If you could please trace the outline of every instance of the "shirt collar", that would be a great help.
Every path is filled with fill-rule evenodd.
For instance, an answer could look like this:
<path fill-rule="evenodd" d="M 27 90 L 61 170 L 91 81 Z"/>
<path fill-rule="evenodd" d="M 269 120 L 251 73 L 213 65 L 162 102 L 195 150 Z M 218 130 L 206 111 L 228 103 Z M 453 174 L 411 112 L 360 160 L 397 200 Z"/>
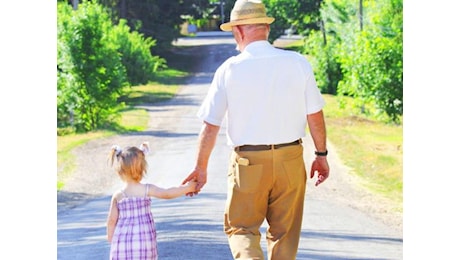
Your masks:
<path fill-rule="evenodd" d="M 252 51 L 260 48 L 271 47 L 271 45 L 268 41 L 264 40 L 258 40 L 260 41 L 255 41 L 250 43 L 245 47 L 244 51 L 250 52 Z"/>

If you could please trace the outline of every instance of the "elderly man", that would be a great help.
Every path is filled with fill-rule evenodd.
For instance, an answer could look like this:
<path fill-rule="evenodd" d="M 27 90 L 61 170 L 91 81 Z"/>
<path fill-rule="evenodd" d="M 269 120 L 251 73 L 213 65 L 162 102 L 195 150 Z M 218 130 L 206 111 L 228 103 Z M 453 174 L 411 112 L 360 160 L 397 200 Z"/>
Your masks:
<path fill-rule="evenodd" d="M 198 112 L 198 117 L 203 120 L 203 126 L 199 136 L 199 143 L 195 168 L 184 181 L 198 180 L 198 192 L 206 183 L 208 162 L 222 123 L 226 118 L 228 144 L 232 149 L 228 173 L 228 194 L 224 217 L 224 229 L 227 234 L 230 248 L 235 259 L 265 259 L 260 244 L 260 227 L 266 218 L 268 224 L 267 235 L 269 259 L 284 260 L 296 259 L 300 235 L 307 178 L 303 154 L 302 137 L 305 137 L 307 124 L 314 142 L 316 157 L 311 166 L 310 179 L 317 173 L 316 186 L 325 181 L 329 175 L 329 166 L 327 161 L 326 130 L 322 109 L 325 103 L 317 86 L 312 69 L 308 61 L 299 53 L 274 48 L 268 41 L 270 25 L 275 19 L 266 15 L 265 7 L 261 1 L 237 0 L 232 10 L 230 21 L 219 26 L 224 31 L 232 31 L 240 54 L 225 61 L 216 71 L 208 93 Z"/>

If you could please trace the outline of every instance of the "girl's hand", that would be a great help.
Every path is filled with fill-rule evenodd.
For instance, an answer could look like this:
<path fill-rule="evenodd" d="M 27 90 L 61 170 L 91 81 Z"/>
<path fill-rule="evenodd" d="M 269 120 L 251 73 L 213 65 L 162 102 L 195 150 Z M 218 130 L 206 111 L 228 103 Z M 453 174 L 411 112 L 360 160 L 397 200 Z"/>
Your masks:
<path fill-rule="evenodd" d="M 187 182 L 186 185 L 188 187 L 188 191 L 190 191 L 187 193 L 192 193 L 196 192 L 197 188 L 198 182 L 194 180 Z"/>
<path fill-rule="evenodd" d="M 188 196 L 192 197 L 193 195 L 197 195 L 201 190 L 202 187 L 206 184 L 207 180 L 207 174 L 206 170 L 198 169 L 200 168 L 195 168 L 189 175 L 182 183 L 183 184 L 184 184 L 191 181 L 196 183 L 196 185 L 195 190 L 186 194 Z"/>

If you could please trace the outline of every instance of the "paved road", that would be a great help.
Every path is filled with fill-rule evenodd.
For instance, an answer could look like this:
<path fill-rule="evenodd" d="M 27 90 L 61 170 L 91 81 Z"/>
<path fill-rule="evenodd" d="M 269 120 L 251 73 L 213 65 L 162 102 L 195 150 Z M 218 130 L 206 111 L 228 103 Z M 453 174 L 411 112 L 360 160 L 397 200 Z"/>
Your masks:
<path fill-rule="evenodd" d="M 366 213 L 338 200 L 331 199 L 331 192 L 337 189 L 343 167 L 334 161 L 338 157 L 332 148 L 330 159 L 331 163 L 330 188 L 327 183 L 315 188 L 312 180 L 308 183 L 300 244 L 297 259 L 402 259 L 403 243 L 402 232 L 394 229 Z M 197 44 L 205 44 L 209 55 L 202 62 L 202 66 L 196 76 L 182 88 L 175 99 L 164 103 L 146 107 L 151 116 L 148 132 L 138 134 L 139 141 L 148 140 L 152 147 L 152 152 L 148 157 L 149 169 L 146 181 L 155 183 L 161 186 L 177 185 L 184 179 L 193 165 L 198 132 L 201 125 L 195 115 L 196 111 L 208 88 L 215 69 L 224 57 L 235 54 L 234 41 L 230 38 L 208 36 L 204 38 L 198 37 L 194 40 L 179 39 L 177 44 L 193 46 Z M 227 159 L 231 151 L 225 144 L 225 126 L 221 131 L 209 165 L 208 183 L 198 196 L 177 198 L 173 200 L 162 200 L 154 199 L 152 208 L 158 232 L 159 259 L 197 260 L 210 259 L 232 259 L 222 227 L 223 213 L 226 196 L 226 177 Z M 122 186 L 118 181 L 112 188 L 102 195 L 76 207 L 58 211 L 57 222 L 57 259 L 68 260 L 108 259 L 109 245 L 106 240 L 105 223 L 111 193 Z M 305 137 L 305 160 L 310 166 L 312 152 L 311 139 Z M 266 225 L 260 230 L 264 234 Z M 261 244 L 266 248 L 264 239 Z"/>

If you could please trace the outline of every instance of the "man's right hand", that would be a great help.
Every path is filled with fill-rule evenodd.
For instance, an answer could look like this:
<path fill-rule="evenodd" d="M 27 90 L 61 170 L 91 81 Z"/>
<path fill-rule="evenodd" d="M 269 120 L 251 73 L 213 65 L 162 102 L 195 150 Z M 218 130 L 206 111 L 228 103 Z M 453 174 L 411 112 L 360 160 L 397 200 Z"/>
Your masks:
<path fill-rule="evenodd" d="M 318 178 L 315 184 L 315 186 L 317 186 L 325 181 L 329 176 L 329 165 L 326 157 L 324 156 L 317 156 L 313 162 L 312 165 L 310 173 L 310 178 L 313 178 L 316 172 L 318 173 Z"/>
<path fill-rule="evenodd" d="M 182 183 L 182 185 L 183 185 L 190 181 L 196 181 L 197 183 L 196 187 L 195 192 L 191 192 L 186 194 L 186 195 L 191 197 L 198 194 L 206 183 L 207 181 L 207 172 L 205 169 L 195 168 Z"/>

